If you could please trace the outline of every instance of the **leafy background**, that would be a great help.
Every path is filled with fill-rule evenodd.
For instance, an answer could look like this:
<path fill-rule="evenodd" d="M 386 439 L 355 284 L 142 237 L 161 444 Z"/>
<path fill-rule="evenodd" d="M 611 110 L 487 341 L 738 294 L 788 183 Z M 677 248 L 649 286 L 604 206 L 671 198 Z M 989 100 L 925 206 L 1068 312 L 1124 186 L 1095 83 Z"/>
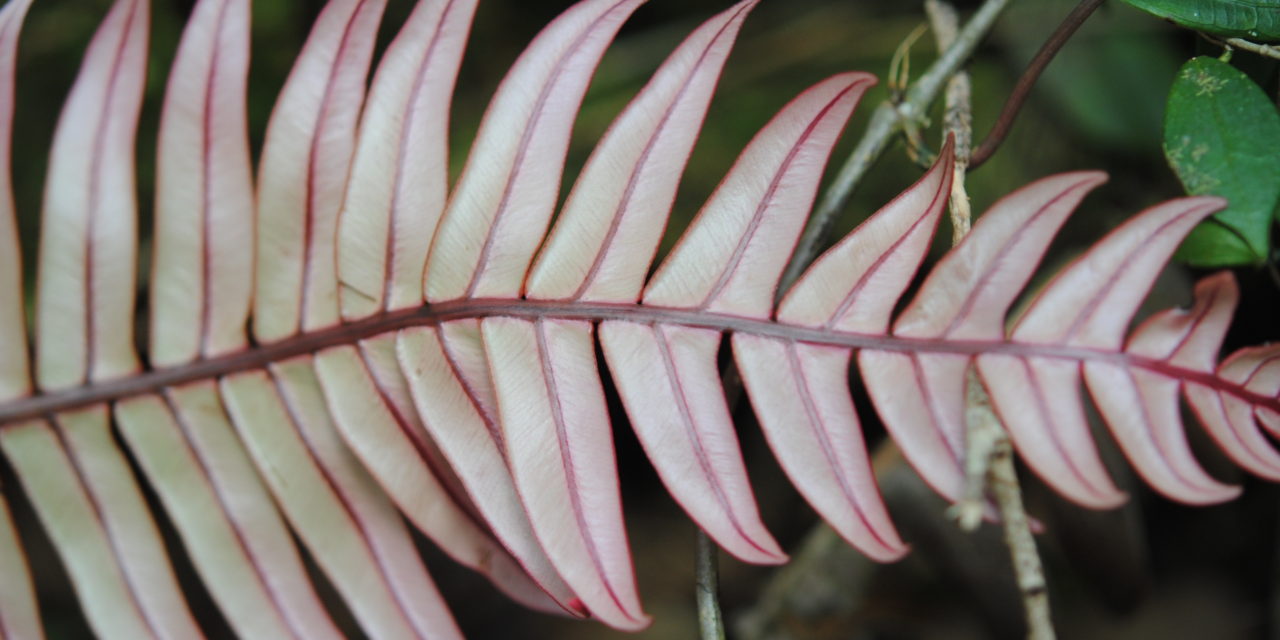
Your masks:
<path fill-rule="evenodd" d="M 1128 481 L 1133 501 L 1119 511 L 1099 515 L 1067 505 L 1029 478 L 1031 508 L 1052 530 L 1042 538 L 1056 622 L 1063 637 L 1253 638 L 1280 634 L 1280 489 L 1235 474 L 1206 447 L 1197 449 L 1208 470 L 1248 485 L 1241 500 L 1208 509 L 1171 504 Z M 1183 192 L 1164 160 L 1160 143 L 1165 96 L 1181 63 L 1196 52 L 1218 55 L 1212 45 L 1117 2 L 1101 8 L 1050 67 L 1001 152 L 969 178 L 969 190 L 979 211 L 999 195 L 1048 173 L 1083 168 L 1104 168 L 1113 178 L 1066 226 L 1046 264 L 1059 264 L 1134 211 Z M 946 506 L 925 490 L 887 446 L 877 458 L 890 509 L 915 553 L 894 566 L 871 565 L 850 550 L 822 565 L 785 621 L 790 637 L 822 638 L 1017 637 L 1021 617 L 1005 556 L 992 526 L 975 538 L 962 537 L 942 514 Z M 869 92 L 834 156 L 839 159 L 853 146 L 874 105 L 890 93 L 883 80 L 893 50 L 924 19 L 920 3 L 899 1 L 773 0 L 754 10 L 730 59 L 678 197 L 670 227 L 681 231 L 753 132 L 792 96 L 819 78 L 852 68 L 880 75 L 881 85 Z M 32 10 L 22 39 L 14 147 L 15 186 L 29 278 L 32 273 L 48 141 L 87 42 L 111 2 L 107 0 L 40 0 Z M 627 519 L 643 598 L 655 625 L 635 638 L 690 638 L 696 635 L 693 606 L 693 526 L 662 489 L 612 397 Z M 568 160 L 571 178 L 600 134 L 671 48 L 701 20 L 728 5 L 721 0 L 651 0 L 624 29 L 599 70 L 587 97 Z M 452 163 L 455 177 L 493 88 L 533 34 L 568 5 L 566 1 L 486 0 L 478 9 L 453 108 Z M 576 623 L 530 613 L 498 597 L 483 579 L 457 567 L 423 540 L 428 565 L 469 638 L 622 638 L 601 625 Z M 1021 69 L 1072 1 L 1015 2 L 974 59 L 975 131 L 985 133 Z M 258 148 L 275 97 L 322 0 L 259 0 L 255 2 L 249 113 L 253 146 Z M 784 479 L 745 408 L 736 416 L 762 515 L 784 548 L 793 554 L 817 519 Z M 154 167 L 155 125 L 169 62 L 192 0 L 153 0 L 151 70 L 138 145 L 143 247 L 146 253 Z M 89 636 L 65 576 L 30 507 L 16 490 L 8 491 L 31 559 L 50 638 Z M 1242 305 L 1226 348 L 1262 342 L 1276 322 L 1277 287 L 1259 270 L 1241 269 Z M 897 148 L 866 179 L 837 228 L 836 238 L 911 182 L 921 171 Z M 731 618 L 753 607 L 776 569 L 748 566 L 727 558 L 722 562 L 723 602 Z M 166 540 L 197 614 L 216 625 L 219 614 L 202 590 L 170 527 Z M 1174 268 L 1152 294 L 1151 309 L 1186 303 L 1193 271 Z M 1232 61 L 1274 97 L 1280 84 L 1276 62 L 1240 53 Z M 384 45 L 412 7 L 411 0 L 390 0 L 383 32 Z M 928 35 L 912 49 L 912 69 L 922 70 L 935 55 Z M 0 483 L 17 487 L 11 468 L 0 462 Z M 869 419 L 869 438 L 881 442 L 884 433 Z M 1112 466 L 1117 482 L 1126 485 L 1122 464 Z M 855 388 L 864 416 L 875 415 Z"/>

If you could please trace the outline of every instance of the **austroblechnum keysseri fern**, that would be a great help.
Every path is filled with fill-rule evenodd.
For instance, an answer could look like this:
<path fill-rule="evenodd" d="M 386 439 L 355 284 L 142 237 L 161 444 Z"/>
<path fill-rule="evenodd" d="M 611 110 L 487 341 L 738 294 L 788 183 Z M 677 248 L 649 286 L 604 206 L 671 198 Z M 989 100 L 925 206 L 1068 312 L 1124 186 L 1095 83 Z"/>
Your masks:
<path fill-rule="evenodd" d="M 965 378 L 974 368 L 1027 465 L 1071 501 L 1105 509 L 1124 500 L 1100 464 L 1078 395 L 1081 378 L 1128 459 L 1154 488 L 1174 499 L 1203 505 L 1238 493 L 1207 475 L 1191 456 L 1178 415 L 1182 397 L 1230 459 L 1257 475 L 1280 480 L 1280 458 L 1263 431 L 1280 434 L 1280 347 L 1247 348 L 1217 360 L 1238 292 L 1228 272 L 1201 281 L 1192 308 L 1158 313 L 1125 336 L 1136 307 L 1183 234 L 1222 204 L 1214 198 L 1182 198 L 1144 210 L 1058 274 L 1008 329 L 1005 318 L 1062 222 L 1103 176 L 1088 171 L 1045 178 L 1001 199 L 927 276 L 903 312 L 892 313 L 925 257 L 953 178 L 949 149 L 922 178 L 822 256 L 775 306 L 779 278 L 803 226 L 830 150 L 871 76 L 836 74 L 800 94 L 757 134 L 673 250 L 648 277 L 682 171 L 732 42 L 754 0 L 736 4 L 690 33 L 604 135 L 551 225 L 573 119 L 597 61 L 639 0 L 583 0 L 548 25 L 513 66 L 488 109 L 460 178 L 450 189 L 446 164 L 448 107 L 475 0 L 422 0 L 367 79 L 384 0 L 330 0 L 279 97 L 254 179 L 247 140 L 248 0 L 199 0 L 169 77 L 160 129 L 147 348 L 139 354 L 133 338 L 137 258 L 134 145 L 147 59 L 148 2 L 119 0 L 100 26 L 62 115 L 50 154 L 33 324 L 27 325 L 9 174 L 15 50 L 29 0 L 11 0 L 0 15 L 0 443 L 52 538 L 96 634 L 116 638 L 199 636 L 139 488 L 153 487 L 209 592 L 235 631 L 245 638 L 321 638 L 341 635 L 312 587 L 291 533 L 296 534 L 370 637 L 459 636 L 411 540 L 405 521 L 521 603 L 633 630 L 647 625 L 632 575 L 600 369 L 606 367 L 636 434 L 671 495 L 724 550 L 749 563 L 786 561 L 758 515 L 715 360 L 725 336 L 769 446 L 798 491 L 851 544 L 876 560 L 891 561 L 905 552 L 876 488 L 847 383 L 852 363 L 892 436 L 921 475 L 949 500 L 961 496 Z M 0 629 L 7 638 L 41 635 L 23 552 L 6 515 L 0 527 Z M 135 477 L 113 429 L 143 472 Z"/>

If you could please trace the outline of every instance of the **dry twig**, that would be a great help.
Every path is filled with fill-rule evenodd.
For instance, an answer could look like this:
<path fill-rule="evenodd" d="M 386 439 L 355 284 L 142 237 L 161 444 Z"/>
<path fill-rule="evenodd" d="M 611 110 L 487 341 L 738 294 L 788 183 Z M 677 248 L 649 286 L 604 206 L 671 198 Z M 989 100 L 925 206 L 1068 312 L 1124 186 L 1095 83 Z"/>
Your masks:
<path fill-rule="evenodd" d="M 902 119 L 918 119 L 938 95 L 947 81 L 969 57 L 977 45 L 988 32 L 1010 0 L 986 0 L 958 33 L 955 40 L 910 88 L 900 103 L 883 102 L 876 108 L 864 134 L 821 199 L 808 223 L 781 281 L 779 295 L 785 292 L 817 255 L 828 238 L 836 216 L 844 209 L 852 193 L 866 173 L 887 148 L 894 135 L 900 130 Z"/>
<path fill-rule="evenodd" d="M 699 527 L 697 531 L 696 564 L 696 598 L 700 636 L 701 640 L 725 640 L 726 636 L 721 609 L 718 599 L 719 584 L 717 556 L 717 549 L 709 536 Z"/>
<path fill-rule="evenodd" d="M 1055 637 L 1041 562 L 1023 505 L 1009 438 L 990 404 L 990 400 L 975 371 L 971 367 L 967 382 L 966 415 L 966 496 L 956 509 L 961 528 L 973 530 L 980 521 L 987 487 L 991 489 L 1004 526 L 1005 542 L 1009 549 L 1026 616 L 1029 639 L 1049 640 Z M 956 140 L 955 172 L 949 205 L 953 229 L 953 245 L 958 245 L 971 226 L 971 208 L 965 185 L 972 134 L 971 89 L 967 72 L 959 71 L 949 80 L 946 92 L 945 132 Z M 940 50 L 952 46 L 958 22 L 954 8 L 943 0 L 926 0 L 926 10 Z"/>

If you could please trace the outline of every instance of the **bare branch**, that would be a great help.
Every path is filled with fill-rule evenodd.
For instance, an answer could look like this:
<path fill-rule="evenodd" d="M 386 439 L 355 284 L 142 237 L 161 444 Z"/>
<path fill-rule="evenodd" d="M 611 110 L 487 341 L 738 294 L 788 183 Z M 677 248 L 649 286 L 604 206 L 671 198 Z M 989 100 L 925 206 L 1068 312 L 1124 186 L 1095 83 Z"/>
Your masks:
<path fill-rule="evenodd" d="M 718 599 L 719 586 L 717 548 L 702 529 L 698 527 L 696 549 L 696 597 L 700 636 L 700 640 L 725 640 L 725 631 L 721 609 Z"/>
<path fill-rule="evenodd" d="M 784 274 L 779 291 L 780 296 L 793 284 L 816 255 L 828 237 L 835 218 L 846 205 L 854 190 L 869 169 L 884 151 L 901 125 L 901 118 L 915 118 L 924 113 L 948 80 L 969 57 L 1007 5 L 1010 0 L 986 0 L 956 37 L 956 41 L 925 72 L 905 94 L 903 101 L 896 106 L 888 102 L 880 104 L 872 116 L 866 131 L 816 208 Z"/>
<path fill-rule="evenodd" d="M 990 399 L 972 367 L 967 380 L 966 416 L 966 483 L 965 498 L 956 508 L 962 529 L 973 530 L 980 523 L 986 486 L 993 493 L 1004 527 L 1005 542 L 1009 549 L 1026 618 L 1029 638 L 1033 640 L 1052 640 L 1055 636 L 1042 566 L 1023 504 L 1009 437 L 990 405 Z M 971 208 L 965 185 L 972 131 L 971 88 L 968 73 L 960 70 L 948 82 L 946 93 L 945 134 L 956 139 L 956 163 L 950 203 L 950 212 L 953 225 L 953 245 L 958 244 L 971 227 Z M 954 8 L 944 0 L 926 0 L 926 9 L 940 50 L 950 47 L 955 36 L 957 20 Z M 1092 0 L 1086 0 L 1081 6 L 1087 6 Z"/>

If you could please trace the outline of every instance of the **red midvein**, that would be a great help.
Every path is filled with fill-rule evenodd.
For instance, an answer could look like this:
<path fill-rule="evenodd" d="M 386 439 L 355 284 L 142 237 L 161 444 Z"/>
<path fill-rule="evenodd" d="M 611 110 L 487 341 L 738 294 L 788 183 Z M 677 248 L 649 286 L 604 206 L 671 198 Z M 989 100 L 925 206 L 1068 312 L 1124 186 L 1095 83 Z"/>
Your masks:
<path fill-rule="evenodd" d="M 152 393 L 165 388 L 260 368 L 266 365 L 408 327 L 439 325 L 448 321 L 469 318 L 502 317 L 598 321 L 609 320 L 667 324 L 749 334 L 808 343 L 909 353 L 997 354 L 1104 362 L 1150 370 L 1186 382 L 1194 382 L 1237 397 L 1249 403 L 1280 412 L 1280 397 L 1265 397 L 1213 374 L 1175 366 L 1160 360 L 1107 350 L 1001 341 L 984 341 L 902 337 L 847 332 L 785 324 L 775 321 L 702 311 L 635 304 L 595 303 L 498 299 L 462 299 L 410 309 L 388 312 L 214 358 L 200 359 L 187 364 L 151 370 L 127 377 L 18 399 L 0 405 L 0 426 L 102 403 Z"/>

